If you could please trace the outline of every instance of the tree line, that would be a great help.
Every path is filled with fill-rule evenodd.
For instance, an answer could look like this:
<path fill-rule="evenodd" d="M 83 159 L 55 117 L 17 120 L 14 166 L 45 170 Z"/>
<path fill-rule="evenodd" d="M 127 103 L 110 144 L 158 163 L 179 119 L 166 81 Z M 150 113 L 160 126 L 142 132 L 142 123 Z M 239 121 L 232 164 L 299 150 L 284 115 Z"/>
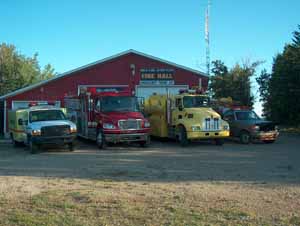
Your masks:
<path fill-rule="evenodd" d="M 232 100 L 240 105 L 245 106 L 252 108 L 255 100 L 255 97 L 251 91 L 252 86 L 251 83 L 251 78 L 256 74 L 256 70 L 257 66 L 261 63 L 260 61 L 252 62 L 248 60 L 243 63 L 236 63 L 230 70 L 221 60 L 217 60 L 212 62 L 212 75 L 210 79 L 209 89 L 211 94 L 214 99 L 227 98 L 231 98 Z"/>
<path fill-rule="evenodd" d="M 284 46 L 283 52 L 276 55 L 273 60 L 272 70 L 269 74 L 265 68 L 261 71 L 259 76 L 256 76 L 257 67 L 262 63 L 261 61 L 249 62 L 234 65 L 230 70 L 222 61 L 218 60 L 212 62 L 212 74 L 209 87 L 212 97 L 216 99 L 230 97 L 241 105 L 247 106 L 252 108 L 255 100 L 255 96 L 251 91 L 251 78 L 255 77 L 255 79 L 259 86 L 259 100 L 262 104 L 263 110 L 263 115 L 268 119 L 282 124 L 291 125 L 300 125 L 300 25 L 298 25 L 298 30 L 294 31 L 292 41 Z"/>
<path fill-rule="evenodd" d="M 45 65 L 42 69 L 39 64 L 38 59 L 38 54 L 36 53 L 31 57 L 26 56 L 18 52 L 15 46 L 10 44 L 2 43 L 0 46 L 0 96 L 35 83 L 51 78 L 55 76 L 54 68 L 49 64 Z"/>
<path fill-rule="evenodd" d="M 293 34 L 292 41 L 284 46 L 282 53 L 277 54 L 274 58 L 271 73 L 267 73 L 267 70 L 262 71 L 260 75 L 257 79 L 259 86 L 260 96 L 260 100 L 263 104 L 263 113 L 268 118 L 283 124 L 300 126 L 300 25 L 298 25 L 298 30 L 294 31 Z"/>

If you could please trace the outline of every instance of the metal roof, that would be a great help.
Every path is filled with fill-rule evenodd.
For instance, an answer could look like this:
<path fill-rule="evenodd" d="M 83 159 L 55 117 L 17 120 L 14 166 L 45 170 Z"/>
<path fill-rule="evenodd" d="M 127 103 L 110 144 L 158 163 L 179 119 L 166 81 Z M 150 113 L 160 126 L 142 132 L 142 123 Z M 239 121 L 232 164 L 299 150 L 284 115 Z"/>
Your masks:
<path fill-rule="evenodd" d="M 58 75 L 50 79 L 39 82 L 34 84 L 14 91 L 0 97 L 0 100 L 8 98 L 33 89 L 46 84 L 52 81 L 54 81 L 67 76 L 71 76 L 74 73 L 88 68 L 114 59 L 131 53 L 138 55 L 167 64 L 171 65 L 178 68 L 189 71 L 202 76 L 208 77 L 207 74 L 197 70 L 184 66 L 178 64 L 150 55 L 131 49 L 114 55 L 86 65 L 66 72 Z"/>

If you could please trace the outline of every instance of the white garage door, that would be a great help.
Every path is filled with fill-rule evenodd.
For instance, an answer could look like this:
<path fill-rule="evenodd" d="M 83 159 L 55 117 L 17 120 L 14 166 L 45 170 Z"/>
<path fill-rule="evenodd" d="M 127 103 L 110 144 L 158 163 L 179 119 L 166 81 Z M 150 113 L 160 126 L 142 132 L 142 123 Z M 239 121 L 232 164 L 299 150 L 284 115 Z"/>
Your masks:
<path fill-rule="evenodd" d="M 29 108 L 28 107 L 31 102 L 37 102 L 39 104 L 48 104 L 48 101 L 12 101 L 12 108 L 13 110 L 25 108 Z M 60 107 L 61 106 L 60 101 L 55 101 L 55 105 L 56 107 Z"/>
<path fill-rule="evenodd" d="M 153 94 L 153 93 L 160 94 L 168 94 L 166 93 L 173 94 L 178 94 L 180 89 L 188 89 L 188 85 L 183 85 L 165 86 L 145 86 L 140 85 L 136 86 L 136 96 L 139 97 L 147 98 Z"/>

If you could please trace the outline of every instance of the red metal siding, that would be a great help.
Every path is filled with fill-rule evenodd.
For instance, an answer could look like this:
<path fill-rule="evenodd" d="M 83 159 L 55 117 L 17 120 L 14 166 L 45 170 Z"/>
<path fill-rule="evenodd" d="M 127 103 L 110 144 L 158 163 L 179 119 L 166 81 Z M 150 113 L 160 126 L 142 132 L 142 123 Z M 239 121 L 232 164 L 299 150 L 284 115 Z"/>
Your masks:
<path fill-rule="evenodd" d="M 138 85 L 140 78 L 140 69 L 147 68 L 166 68 L 175 70 L 174 75 L 175 85 L 182 85 L 187 84 L 190 86 L 199 85 L 199 75 L 183 69 L 179 68 L 135 54 L 128 54 L 107 62 L 97 65 L 91 67 L 78 72 L 75 72 L 71 75 L 50 82 L 44 85 L 14 96 L 7 99 L 8 107 L 11 107 L 11 100 L 63 100 L 64 94 L 77 94 L 77 89 L 78 85 Z M 129 84 L 131 73 L 130 64 L 134 64 L 136 73 L 135 76 L 135 84 Z M 208 81 L 207 77 L 202 77 L 202 86 L 207 88 Z"/>

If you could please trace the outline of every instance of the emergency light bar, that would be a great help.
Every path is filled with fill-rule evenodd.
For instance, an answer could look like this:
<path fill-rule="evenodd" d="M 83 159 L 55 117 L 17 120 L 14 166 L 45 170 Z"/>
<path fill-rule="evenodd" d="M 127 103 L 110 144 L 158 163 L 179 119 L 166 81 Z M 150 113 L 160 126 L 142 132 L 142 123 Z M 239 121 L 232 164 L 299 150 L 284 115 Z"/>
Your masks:
<path fill-rule="evenodd" d="M 201 89 L 197 88 L 198 89 L 181 89 L 179 90 L 179 94 L 185 94 L 183 93 L 192 94 L 204 94 L 204 93 Z"/>
<path fill-rule="evenodd" d="M 43 102 L 43 103 L 36 101 L 31 101 L 33 102 L 29 102 L 28 107 L 43 106 L 50 106 L 48 105 L 52 106 L 55 106 L 55 101 L 48 101 L 47 103 Z"/>

